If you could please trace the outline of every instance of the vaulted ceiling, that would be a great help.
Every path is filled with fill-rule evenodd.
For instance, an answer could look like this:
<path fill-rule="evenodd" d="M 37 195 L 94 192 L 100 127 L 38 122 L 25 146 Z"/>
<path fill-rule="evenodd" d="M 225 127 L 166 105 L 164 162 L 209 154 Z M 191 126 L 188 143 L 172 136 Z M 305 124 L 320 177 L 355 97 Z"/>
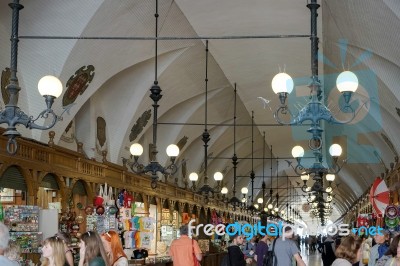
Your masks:
<path fill-rule="evenodd" d="M 205 41 L 209 40 L 207 120 L 210 135 L 208 169 L 209 181 L 213 186 L 212 175 L 216 170 L 224 173 L 224 183 L 232 193 L 233 183 L 232 158 L 235 149 L 238 158 L 236 193 L 240 197 L 240 188 L 244 186 L 251 188 L 249 174 L 253 163 L 256 174 L 255 185 L 255 198 L 259 197 L 263 176 L 267 186 L 267 200 L 272 180 L 273 194 L 279 193 L 281 207 L 288 202 L 298 210 L 305 201 L 299 186 L 300 178 L 295 175 L 287 160 L 295 163 L 291 156 L 292 147 L 299 144 L 306 148 L 309 137 L 306 126 L 281 126 L 274 120 L 273 113 L 280 101 L 271 89 L 271 81 L 275 74 L 283 70 L 292 76 L 296 86 L 288 100 L 290 108 L 298 110 L 308 102 L 311 68 L 309 37 L 271 38 L 280 35 L 310 35 L 310 13 L 304 1 L 282 0 L 221 0 L 217 1 L 159 0 L 159 19 L 158 36 L 167 38 L 158 42 L 158 79 L 162 92 L 158 116 L 158 160 L 165 165 L 168 160 L 164 150 L 169 143 L 181 143 L 182 149 L 177 161 L 181 170 L 175 174 L 182 186 L 182 161 L 189 172 L 203 170 L 204 152 L 202 136 L 205 119 L 205 76 L 206 62 Z M 59 76 L 64 86 L 79 68 L 92 65 L 94 69 L 94 76 L 87 88 L 78 95 L 71 92 L 62 95 L 54 105 L 55 112 L 62 113 L 64 103 L 74 103 L 55 127 L 55 142 L 59 145 L 75 150 L 77 141 L 84 143 L 86 157 L 101 160 L 101 152 L 107 149 L 107 160 L 122 165 L 122 157 L 129 158 L 129 146 L 134 142 L 140 142 L 146 148 L 141 162 L 148 162 L 148 144 L 152 142 L 152 117 L 147 121 L 144 113 L 152 108 L 148 90 L 155 79 L 154 64 L 155 0 L 80 1 L 20 0 L 25 7 L 20 13 L 18 73 L 19 83 L 22 88 L 18 104 L 27 113 L 34 116 L 44 108 L 44 102 L 36 89 L 38 80 L 47 73 Z M 336 76 L 343 70 L 352 70 L 358 77 L 360 85 L 351 102 L 358 109 L 356 118 L 347 125 L 324 125 L 324 160 L 330 143 L 339 142 L 345 151 L 339 161 L 348 160 L 336 178 L 333 221 L 345 213 L 354 201 L 366 191 L 376 176 L 385 171 L 400 148 L 399 128 L 400 102 L 400 50 L 399 46 L 400 4 L 397 0 L 322 0 L 319 11 L 318 30 L 320 39 L 319 72 L 325 95 L 325 104 L 340 118 L 339 93 L 335 87 Z M 0 2 L 0 66 L 3 70 L 9 66 L 10 57 L 11 11 L 6 0 Z M 48 140 L 48 132 L 18 128 L 23 136 L 44 142 Z M 98 116 L 106 122 L 106 138 L 105 143 L 97 138 Z M 235 82 L 237 89 L 236 145 L 234 145 L 234 90 Z M 254 154 L 252 155 L 251 137 L 252 111 L 254 111 Z M 308 214 L 301 212 L 305 222 L 313 223 Z M 297 187 L 293 193 L 288 190 L 289 186 Z M 266 148 L 263 153 L 264 131 Z M 274 159 L 270 160 L 271 146 Z M 204 175 L 200 174 L 200 186 Z M 78 37 L 101 37 L 83 39 Z"/>

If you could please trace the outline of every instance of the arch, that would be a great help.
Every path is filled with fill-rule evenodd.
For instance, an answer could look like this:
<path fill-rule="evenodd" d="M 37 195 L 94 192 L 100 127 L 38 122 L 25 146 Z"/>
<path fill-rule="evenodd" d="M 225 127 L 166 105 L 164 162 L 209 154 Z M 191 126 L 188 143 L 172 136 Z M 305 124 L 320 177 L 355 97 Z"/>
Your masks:
<path fill-rule="evenodd" d="M 169 200 L 167 199 L 165 200 L 164 201 L 162 207 L 164 209 L 169 209 L 170 207 Z"/>
<path fill-rule="evenodd" d="M 5 170 L 0 178 L 0 187 L 8 188 L 18 190 L 26 191 L 28 190 L 28 186 L 26 181 L 22 173 L 23 172 L 21 168 L 15 165 L 11 165 L 13 166 L 10 166 L 6 169 Z"/>
<path fill-rule="evenodd" d="M 41 187 L 54 190 L 59 190 L 60 188 L 57 178 L 54 174 L 50 173 L 48 173 L 41 179 L 39 187 Z"/>
<path fill-rule="evenodd" d="M 142 194 L 140 193 L 136 193 L 135 192 L 134 197 L 135 202 L 139 202 L 144 203 L 144 198 Z"/>
<path fill-rule="evenodd" d="M 74 184 L 71 191 L 73 195 L 74 194 L 77 194 L 83 196 L 88 196 L 89 193 L 88 192 L 90 189 L 86 181 L 79 179 Z"/>
<path fill-rule="evenodd" d="M 206 210 L 206 219 L 207 223 L 211 223 L 211 216 L 212 218 L 211 214 L 211 210 L 212 209 L 208 208 Z"/>
<path fill-rule="evenodd" d="M 207 223 L 207 216 L 206 209 L 203 207 L 201 207 L 199 215 L 199 223 Z"/>
<path fill-rule="evenodd" d="M 149 205 L 157 205 L 155 206 L 159 205 L 157 203 L 156 197 L 152 196 L 149 201 Z"/>
<path fill-rule="evenodd" d="M 189 213 L 190 212 L 190 208 L 188 203 L 184 203 L 184 206 L 182 212 Z"/>
<path fill-rule="evenodd" d="M 192 211 L 193 212 L 190 214 L 195 214 L 197 216 L 197 213 L 198 209 L 197 205 L 194 205 Z M 195 217 L 197 218 L 199 217 Z"/>
<path fill-rule="evenodd" d="M 179 207 L 179 203 L 177 200 L 174 205 L 174 206 L 173 210 L 176 211 L 178 211 L 179 214 L 181 211 Z"/>

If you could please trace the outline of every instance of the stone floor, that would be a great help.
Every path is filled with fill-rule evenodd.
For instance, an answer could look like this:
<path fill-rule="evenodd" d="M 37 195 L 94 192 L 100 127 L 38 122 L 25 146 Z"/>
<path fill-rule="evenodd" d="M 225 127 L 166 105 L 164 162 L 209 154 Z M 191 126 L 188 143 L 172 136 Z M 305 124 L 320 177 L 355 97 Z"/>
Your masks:
<path fill-rule="evenodd" d="M 318 251 L 314 252 L 311 252 L 307 251 L 306 253 L 304 246 L 302 248 L 301 255 L 304 261 L 307 266 L 321 266 L 323 265 L 320 253 Z"/>

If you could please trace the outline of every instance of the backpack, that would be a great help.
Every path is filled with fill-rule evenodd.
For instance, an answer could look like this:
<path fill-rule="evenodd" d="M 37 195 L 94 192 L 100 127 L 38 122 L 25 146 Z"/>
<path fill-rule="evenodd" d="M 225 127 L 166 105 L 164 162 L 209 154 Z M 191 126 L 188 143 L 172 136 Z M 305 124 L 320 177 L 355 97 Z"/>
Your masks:
<path fill-rule="evenodd" d="M 230 266 L 229 254 L 226 254 L 223 258 L 221 262 L 221 265 L 219 266 Z"/>
<path fill-rule="evenodd" d="M 221 265 L 219 266 L 231 266 L 230 260 L 230 256 L 229 249 L 228 247 L 228 252 L 223 258 L 221 262 Z"/>
<path fill-rule="evenodd" d="M 268 250 L 266 254 L 264 255 L 263 260 L 263 266 L 276 266 L 277 264 L 277 259 L 275 253 L 274 254 L 275 243 L 277 239 L 277 237 L 273 242 L 273 246 L 271 251 Z"/>

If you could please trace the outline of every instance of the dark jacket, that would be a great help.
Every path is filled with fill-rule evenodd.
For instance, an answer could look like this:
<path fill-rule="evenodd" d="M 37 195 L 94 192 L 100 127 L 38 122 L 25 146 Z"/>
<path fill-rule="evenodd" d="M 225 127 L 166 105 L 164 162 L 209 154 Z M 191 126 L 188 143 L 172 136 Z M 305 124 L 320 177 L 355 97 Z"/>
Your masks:
<path fill-rule="evenodd" d="M 233 246 L 228 247 L 228 252 L 229 256 L 230 266 L 244 266 L 246 265 L 246 261 L 245 260 L 244 255 L 239 246 L 235 245 L 231 245 Z"/>

